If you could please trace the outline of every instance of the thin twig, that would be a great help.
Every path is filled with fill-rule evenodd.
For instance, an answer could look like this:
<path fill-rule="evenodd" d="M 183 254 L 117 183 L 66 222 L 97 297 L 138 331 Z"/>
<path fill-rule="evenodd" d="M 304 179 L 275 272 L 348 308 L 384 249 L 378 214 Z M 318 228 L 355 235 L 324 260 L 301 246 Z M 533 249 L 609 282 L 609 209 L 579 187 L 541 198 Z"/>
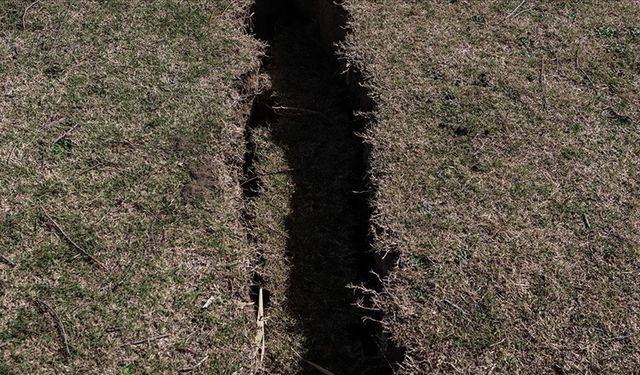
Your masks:
<path fill-rule="evenodd" d="M 381 311 L 380 308 L 376 308 L 368 307 L 364 305 L 365 301 L 364 299 L 360 299 L 353 304 L 355 306 L 359 309 L 370 311 L 380 312 Z"/>
<path fill-rule="evenodd" d="M 626 335 L 624 336 L 620 336 L 609 338 L 608 341 L 623 341 L 631 337 L 631 335 Z"/>
<path fill-rule="evenodd" d="M 256 337 L 255 339 L 256 351 L 260 356 L 260 364 L 264 361 L 265 349 L 265 323 L 264 314 L 263 291 L 262 286 L 259 290 L 258 299 L 258 308 L 256 321 L 257 327 Z"/>
<path fill-rule="evenodd" d="M 12 157 L 13 157 L 14 152 L 17 147 L 17 144 L 13 144 L 13 146 L 6 159 L 5 164 L 9 165 L 10 162 Z"/>
<path fill-rule="evenodd" d="M 541 60 L 541 65 L 539 77 L 539 84 L 540 84 L 543 101 L 543 107 L 546 112 L 548 109 L 548 102 L 546 94 L 545 85 L 545 67 L 544 60 Z"/>
<path fill-rule="evenodd" d="M 2 255 L 0 255 L 0 260 L 1 260 L 7 264 L 12 267 L 16 267 L 17 266 L 15 262 L 14 262 L 10 259 Z"/>
<path fill-rule="evenodd" d="M 45 208 L 41 206 L 42 211 L 47 218 L 55 228 L 63 237 L 70 245 L 87 257 L 102 269 L 105 270 L 108 268 L 103 264 L 97 259 L 86 251 L 70 238 L 62 228 L 49 214 Z"/>
<path fill-rule="evenodd" d="M 256 173 L 256 176 L 253 177 L 248 179 L 241 183 L 241 187 L 261 177 L 270 176 L 280 174 L 289 173 L 294 171 L 294 169 L 283 169 L 277 171 L 261 173 Z"/>
<path fill-rule="evenodd" d="M 162 334 L 164 335 L 160 335 L 147 338 L 125 344 L 126 345 L 138 345 L 148 343 L 162 339 L 171 336 L 168 334 Z"/>
<path fill-rule="evenodd" d="M 526 1 L 527 0 L 522 0 L 518 5 L 505 19 L 506 20 L 507 20 L 513 16 L 514 16 L 517 11 L 523 6 Z"/>
<path fill-rule="evenodd" d="M 516 18 L 521 15 L 525 13 L 533 10 L 534 8 L 535 7 L 531 7 L 523 9 L 522 9 L 513 16 L 512 18 Z"/>
<path fill-rule="evenodd" d="M 192 367 L 188 368 L 180 369 L 179 372 L 181 373 L 192 372 L 199 368 L 200 367 L 208 360 L 209 356 L 207 354 L 204 358 Z"/>
<path fill-rule="evenodd" d="M 43 1 L 44 0 L 37 0 L 26 7 L 24 11 L 21 19 L 22 25 L 22 29 L 25 30 L 26 30 L 26 16 L 28 11 L 34 6 Z"/>
<path fill-rule="evenodd" d="M 452 302 L 447 299 L 443 299 L 443 301 L 450 305 L 461 312 L 465 315 L 469 315 L 468 314 L 466 311 L 456 304 Z"/>
<path fill-rule="evenodd" d="M 333 373 L 317 364 L 313 362 L 309 361 L 305 359 L 295 350 L 293 350 L 294 354 L 303 361 L 311 366 L 321 373 L 327 375 L 334 375 Z"/>
<path fill-rule="evenodd" d="M 334 375 L 333 373 L 317 364 L 313 362 L 307 360 L 303 358 L 302 360 L 314 368 L 321 373 L 327 375 Z"/>
<path fill-rule="evenodd" d="M 577 45 L 579 46 L 576 48 L 575 61 L 575 68 L 588 80 L 590 84 L 593 84 L 593 82 L 588 74 L 581 68 L 580 61 L 579 57 L 581 49 L 581 45 Z"/>
<path fill-rule="evenodd" d="M 303 108 L 286 106 L 276 106 L 271 108 L 276 112 L 280 110 L 287 111 L 299 112 L 308 114 L 320 117 L 321 118 L 325 121 L 331 125 L 335 124 L 328 116 L 321 112 L 307 109 Z"/>
<path fill-rule="evenodd" d="M 214 301 L 215 299 L 212 295 L 205 303 L 202 307 L 203 309 L 207 309 Z"/>
<path fill-rule="evenodd" d="M 286 239 L 290 239 L 289 238 L 288 234 L 285 233 L 272 227 L 267 224 L 260 222 L 256 222 L 256 224 L 263 227 L 267 229 L 273 233 L 277 234 Z"/>
<path fill-rule="evenodd" d="M 59 124 L 60 123 L 64 122 L 67 119 L 63 117 L 57 119 L 52 121 L 46 125 L 46 128 L 50 128 Z"/>
<path fill-rule="evenodd" d="M 49 305 L 45 302 L 41 300 L 36 300 L 37 303 L 42 307 L 47 310 L 54 319 L 55 323 L 63 345 L 64 354 L 67 359 L 71 357 L 71 353 L 69 347 L 66 331 L 62 322 L 57 312 Z"/>
<path fill-rule="evenodd" d="M 76 129 L 79 125 L 80 124 L 75 124 L 57 137 L 53 142 L 53 144 L 55 144 L 64 138 Z"/>
<path fill-rule="evenodd" d="M 586 228 L 587 229 L 591 229 L 591 226 L 588 217 L 585 213 L 582 213 L 582 220 Z"/>
<path fill-rule="evenodd" d="M 88 172 L 98 168 L 100 167 L 107 166 L 107 165 L 101 162 L 99 162 L 94 165 L 78 172 L 78 176 L 82 175 Z"/>

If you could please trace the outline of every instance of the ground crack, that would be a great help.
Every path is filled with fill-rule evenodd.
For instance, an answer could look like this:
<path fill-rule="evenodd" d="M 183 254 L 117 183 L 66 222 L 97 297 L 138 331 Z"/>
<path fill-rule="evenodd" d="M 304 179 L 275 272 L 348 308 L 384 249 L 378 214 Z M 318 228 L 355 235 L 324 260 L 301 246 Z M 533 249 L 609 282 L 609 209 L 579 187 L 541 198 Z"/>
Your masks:
<path fill-rule="evenodd" d="M 366 119 L 355 114 L 373 111 L 372 101 L 362 87 L 359 72 L 347 69 L 337 57 L 335 47 L 346 35 L 348 17 L 343 7 L 330 1 L 275 0 L 257 0 L 252 7 L 248 32 L 269 45 L 260 74 L 268 77 L 271 89 L 255 98 L 246 130 L 246 151 L 241 184 L 246 205 L 245 216 L 250 240 L 257 250 L 250 294 L 256 305 L 263 290 L 263 306 L 268 317 L 266 371 L 271 373 L 314 372 L 320 369 L 341 374 L 390 374 L 403 354 L 384 334 L 379 323 L 380 313 L 372 305 L 372 296 L 383 288 L 381 279 L 388 271 L 372 251 L 370 238 L 372 189 L 368 180 L 368 150 L 360 134 L 368 124 Z M 295 353 L 296 360 L 286 360 L 291 353 Z"/>

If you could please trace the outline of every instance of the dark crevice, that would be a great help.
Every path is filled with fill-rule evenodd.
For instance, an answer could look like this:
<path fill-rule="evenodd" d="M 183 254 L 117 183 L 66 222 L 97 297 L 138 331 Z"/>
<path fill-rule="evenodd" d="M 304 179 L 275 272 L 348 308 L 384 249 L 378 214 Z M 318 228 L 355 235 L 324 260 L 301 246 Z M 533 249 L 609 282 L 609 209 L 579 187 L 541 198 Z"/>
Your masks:
<path fill-rule="evenodd" d="M 253 100 L 251 110 L 244 134 L 245 138 L 245 149 L 243 167 L 243 178 L 241 182 L 241 186 L 245 203 L 243 216 L 248 238 L 251 244 L 259 250 L 254 263 L 254 271 L 252 275 L 252 283 L 250 287 L 250 297 L 257 310 L 258 304 L 259 292 L 264 282 L 264 278 L 262 272 L 265 262 L 265 256 L 259 240 L 255 235 L 255 214 L 253 209 L 249 206 L 248 202 L 260 194 L 261 190 L 261 177 L 255 169 L 256 145 L 253 138 L 253 129 L 267 123 L 272 123 L 277 121 L 277 117 L 273 109 L 274 103 L 274 99 L 271 92 L 258 94 Z M 263 299 L 264 307 L 268 309 L 270 300 L 270 290 L 263 290 Z"/>
<path fill-rule="evenodd" d="M 304 359 L 316 363 L 337 374 L 390 374 L 403 357 L 403 351 L 395 346 L 384 334 L 380 325 L 381 313 L 375 310 L 370 295 L 358 289 L 348 289 L 349 285 L 361 285 L 366 289 L 379 292 L 383 286 L 380 278 L 386 275 L 395 259 L 391 254 L 384 261 L 373 253 L 370 234 L 372 210 L 370 206 L 372 191 L 368 178 L 369 148 L 358 134 L 365 131 L 370 121 L 355 114 L 374 111 L 374 104 L 362 84 L 362 74 L 350 66 L 348 70 L 336 54 L 336 44 L 344 39 L 347 33 L 348 15 L 343 7 L 330 0 L 256 0 L 252 8 L 248 32 L 267 43 L 269 48 L 263 61 L 262 73 L 269 76 L 273 91 L 255 97 L 246 132 L 246 150 L 242 186 L 246 203 L 263 192 L 261 177 L 255 170 L 256 145 L 253 139 L 253 128 L 270 125 L 270 141 L 283 149 L 295 189 L 290 198 L 291 212 L 286 220 L 285 228 L 288 235 L 286 252 L 291 268 L 289 287 L 286 293 L 287 309 L 298 321 L 305 340 Z M 265 259 L 259 238 L 254 237 L 255 212 L 249 206 L 244 214 L 250 239 L 259 250 L 250 292 L 254 303 L 264 282 Z M 303 373 L 315 373 L 313 367 L 303 363 Z M 275 373 L 281 369 L 266 369 Z"/>

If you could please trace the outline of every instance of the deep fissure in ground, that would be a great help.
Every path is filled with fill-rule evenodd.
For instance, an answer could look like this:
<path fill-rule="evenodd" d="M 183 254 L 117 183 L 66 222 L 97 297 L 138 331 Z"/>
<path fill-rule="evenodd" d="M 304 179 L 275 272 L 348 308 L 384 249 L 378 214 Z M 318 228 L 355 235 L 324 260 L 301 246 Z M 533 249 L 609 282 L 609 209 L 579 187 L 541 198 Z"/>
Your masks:
<path fill-rule="evenodd" d="M 347 286 L 358 284 L 377 291 L 382 287 L 379 278 L 369 271 L 385 272 L 372 254 L 369 235 L 371 211 L 368 203 L 371 194 L 367 181 L 367 149 L 357 133 L 364 130 L 367 122 L 355 113 L 371 111 L 373 106 L 358 80 L 361 75 L 352 70 L 347 76 L 335 52 L 335 44 L 345 38 L 348 15 L 341 6 L 327 0 L 257 0 L 252 9 L 249 32 L 269 45 L 261 72 L 269 77 L 270 88 L 255 98 L 246 134 L 247 152 L 245 156 L 243 190 L 249 208 L 246 214 L 249 231 L 259 233 L 258 225 L 265 225 L 274 233 L 279 229 L 260 223 L 266 215 L 250 203 L 258 197 L 273 195 L 273 201 L 288 200 L 288 213 L 284 219 L 285 255 L 288 267 L 286 296 L 280 296 L 287 314 L 295 320 L 291 327 L 302 332 L 304 339 L 300 362 L 305 373 L 313 370 L 312 362 L 336 373 L 388 374 L 401 355 L 385 337 L 375 319 L 379 313 L 357 307 L 356 302 L 367 307 L 370 297 Z M 249 234 L 259 251 L 251 292 L 254 300 L 260 287 L 264 287 L 268 316 L 270 294 L 278 292 L 269 288 L 270 254 L 274 252 L 259 235 Z M 288 174 L 293 189 L 281 188 L 267 180 L 278 174 Z M 270 163 L 269 150 L 272 146 L 283 151 L 282 162 Z M 265 165 L 273 169 L 259 172 Z"/>

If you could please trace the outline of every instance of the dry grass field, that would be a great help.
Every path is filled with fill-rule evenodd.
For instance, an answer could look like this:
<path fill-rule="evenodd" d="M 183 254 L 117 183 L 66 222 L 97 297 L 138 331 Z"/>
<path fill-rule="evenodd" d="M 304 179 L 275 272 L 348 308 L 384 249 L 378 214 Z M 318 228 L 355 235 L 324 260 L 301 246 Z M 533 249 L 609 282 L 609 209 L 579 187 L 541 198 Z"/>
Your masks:
<path fill-rule="evenodd" d="M 240 190 L 238 182 L 244 149 L 243 136 L 247 108 L 239 76 L 256 69 L 258 44 L 245 34 L 244 22 L 248 1 L 33 1 L 3 0 L 0 8 L 0 253 L 6 260 L 0 263 L 0 373 L 100 373 L 117 374 L 172 373 L 195 366 L 209 373 L 249 372 L 253 365 L 254 313 L 247 294 L 252 256 L 239 218 Z M 59 334 L 60 322 L 65 331 L 66 345 Z"/>
<path fill-rule="evenodd" d="M 349 374 L 564 374 L 635 373 L 640 366 L 640 6 L 639 1 L 435 0 L 154 0 L 0 0 L 0 374 L 64 373 Z M 264 309 L 264 320 L 256 324 L 259 303 Z"/>
<path fill-rule="evenodd" d="M 640 4 L 636 1 L 361 1 L 346 1 L 354 23 L 346 53 L 367 71 L 377 106 L 376 121 L 366 136 L 372 146 L 371 171 L 377 189 L 374 201 L 375 248 L 382 254 L 393 253 L 400 258 L 377 302 L 385 314 L 384 326 L 407 352 L 402 368 L 404 373 L 524 373 L 539 374 L 634 373 L 640 366 L 640 262 L 639 258 L 640 232 Z"/>

